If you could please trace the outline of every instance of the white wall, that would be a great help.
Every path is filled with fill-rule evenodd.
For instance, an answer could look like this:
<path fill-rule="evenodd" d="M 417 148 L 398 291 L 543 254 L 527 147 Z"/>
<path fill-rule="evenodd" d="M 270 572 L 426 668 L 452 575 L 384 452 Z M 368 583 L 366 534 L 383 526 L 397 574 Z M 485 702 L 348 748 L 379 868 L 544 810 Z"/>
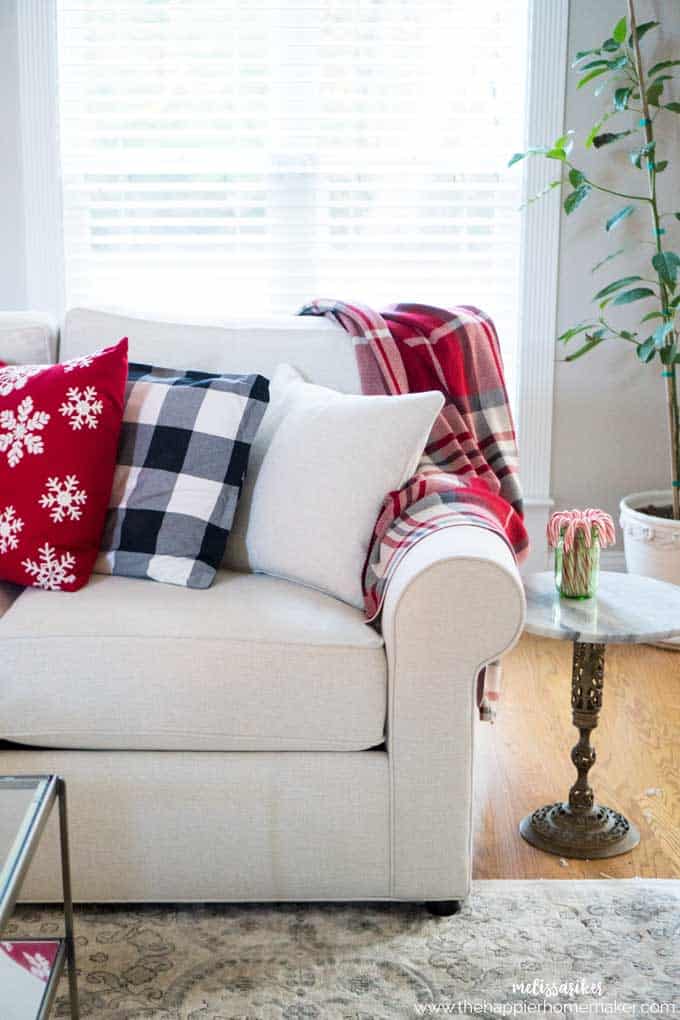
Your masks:
<path fill-rule="evenodd" d="M 20 165 L 20 141 L 18 109 L 19 102 L 16 11 L 16 0 L 0 0 L 0 220 L 0 309 L 17 309 L 25 306 L 25 294 L 23 210 Z"/>
<path fill-rule="evenodd" d="M 664 393 L 658 360 L 645 368 L 638 363 L 633 346 L 614 340 L 573 363 L 564 363 L 564 349 L 558 349 L 556 363 L 551 490 L 557 506 L 601 506 L 618 518 L 619 497 L 633 491 L 669 486 L 669 457 L 665 427 Z M 577 212 L 562 221 L 558 316 L 559 332 L 590 315 L 594 307 L 589 297 L 608 282 L 630 274 L 649 275 L 640 269 L 653 250 L 639 245 L 631 257 L 623 256 L 592 276 L 590 267 L 612 250 L 652 239 L 645 208 L 609 235 L 604 232 L 603 220 L 626 202 L 609 196 L 592 196 Z M 576 51 L 599 45 L 626 10 L 625 0 L 570 0 L 569 65 Z M 650 33 L 642 44 L 643 54 L 657 59 L 680 58 L 680 4 L 674 0 L 637 0 L 638 21 L 661 19 L 663 28 Z M 646 177 L 629 166 L 625 140 L 581 159 L 581 151 L 571 159 L 591 171 L 594 179 L 617 190 L 646 194 Z M 660 180 L 666 192 L 676 192 L 667 209 L 680 210 L 680 117 L 667 112 L 657 121 L 657 157 L 675 159 Z M 593 112 L 602 106 L 589 87 L 577 91 L 575 73 L 568 71 L 565 126 L 575 129 L 581 142 L 594 121 Z M 611 314 L 611 320 L 623 328 L 634 328 L 640 316 L 653 306 L 641 301 Z M 680 223 L 666 221 L 670 239 L 680 248 Z M 610 164 L 612 152 L 617 151 L 616 170 L 602 168 Z M 680 81 L 673 97 L 680 100 Z"/>

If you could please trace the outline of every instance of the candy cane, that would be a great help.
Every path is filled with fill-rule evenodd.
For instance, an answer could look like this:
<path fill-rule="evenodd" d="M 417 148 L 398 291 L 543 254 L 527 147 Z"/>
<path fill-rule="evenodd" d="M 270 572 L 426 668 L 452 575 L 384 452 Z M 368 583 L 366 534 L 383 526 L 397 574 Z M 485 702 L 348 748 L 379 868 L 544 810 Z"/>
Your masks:
<path fill-rule="evenodd" d="M 599 556 L 599 548 L 615 543 L 615 527 L 611 516 L 600 509 L 590 508 L 583 510 L 558 511 L 551 516 L 547 529 L 548 544 L 556 549 L 562 541 L 562 566 L 561 589 L 564 594 L 574 596 L 587 596 L 590 592 L 591 577 L 595 562 L 593 558 Z"/>

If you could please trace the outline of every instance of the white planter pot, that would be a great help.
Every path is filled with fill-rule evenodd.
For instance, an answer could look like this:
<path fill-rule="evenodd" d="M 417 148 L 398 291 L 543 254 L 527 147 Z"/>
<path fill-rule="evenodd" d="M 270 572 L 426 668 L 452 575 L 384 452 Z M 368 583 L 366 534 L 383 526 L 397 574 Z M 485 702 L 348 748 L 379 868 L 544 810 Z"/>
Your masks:
<path fill-rule="evenodd" d="M 680 522 L 639 512 L 638 507 L 653 505 L 658 506 L 671 504 L 672 500 L 671 491 L 648 491 L 629 495 L 620 501 L 620 524 L 623 535 L 626 564 L 628 572 L 647 576 L 680 585 Z"/>

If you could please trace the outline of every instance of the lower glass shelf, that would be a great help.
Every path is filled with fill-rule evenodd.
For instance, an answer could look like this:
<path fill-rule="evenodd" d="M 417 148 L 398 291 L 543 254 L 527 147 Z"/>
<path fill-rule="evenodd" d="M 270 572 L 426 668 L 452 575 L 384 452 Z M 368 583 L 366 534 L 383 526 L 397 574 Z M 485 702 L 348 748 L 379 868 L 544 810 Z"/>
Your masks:
<path fill-rule="evenodd" d="M 0 1014 L 3 1020 L 41 1020 L 48 1016 L 64 966 L 65 946 L 63 939 L 38 940 L 14 938 L 0 941 Z"/>

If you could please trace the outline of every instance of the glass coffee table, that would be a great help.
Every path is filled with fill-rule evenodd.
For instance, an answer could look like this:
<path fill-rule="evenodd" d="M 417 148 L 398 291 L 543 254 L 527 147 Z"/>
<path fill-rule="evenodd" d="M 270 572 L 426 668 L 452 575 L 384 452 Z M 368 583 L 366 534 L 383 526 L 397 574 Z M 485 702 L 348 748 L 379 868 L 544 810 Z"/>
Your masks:
<path fill-rule="evenodd" d="M 582 600 L 559 597 L 552 572 L 541 572 L 525 578 L 527 605 L 525 629 L 532 634 L 573 642 L 571 690 L 572 721 L 579 733 L 578 741 L 571 751 L 571 759 L 578 776 L 569 793 L 568 801 L 544 805 L 525 817 L 519 826 L 522 837 L 536 848 L 567 858 L 600 859 L 624 853 L 634 848 L 640 841 L 638 829 L 616 809 L 597 804 L 587 776 L 597 757 L 590 741 L 591 731 L 597 726 L 603 698 L 606 645 L 612 643 L 646 643 L 680 636 L 680 587 L 642 576 L 612 572 L 601 572 L 597 596 Z"/>
<path fill-rule="evenodd" d="M 13 840 L 10 845 L 0 845 L 0 862 L 4 861 L 0 873 L 0 1007 L 2 1020 L 42 1020 L 49 1016 L 64 967 L 68 969 L 71 1019 L 78 1020 L 79 1012 L 76 978 L 66 805 L 65 781 L 54 775 L 29 776 L 0 776 L 0 805 L 5 831 L 12 832 Z M 43 940 L 16 938 L 2 941 L 2 935 L 12 914 L 25 877 L 55 803 L 59 816 L 65 931 L 64 937 Z"/>

